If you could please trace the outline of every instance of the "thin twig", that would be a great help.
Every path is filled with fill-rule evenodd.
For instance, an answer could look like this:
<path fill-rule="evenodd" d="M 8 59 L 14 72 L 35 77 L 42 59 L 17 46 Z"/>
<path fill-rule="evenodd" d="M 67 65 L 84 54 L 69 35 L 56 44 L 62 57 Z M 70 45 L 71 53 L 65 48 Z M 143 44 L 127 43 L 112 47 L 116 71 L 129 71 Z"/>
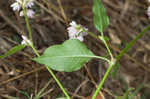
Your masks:
<path fill-rule="evenodd" d="M 67 17 L 65 13 L 62 5 L 60 0 L 57 0 L 59 7 L 61 11 L 61 13 L 65 21 L 66 25 L 68 25 L 68 22 Z"/>
<path fill-rule="evenodd" d="M 4 81 L 0 82 L 0 86 L 8 83 L 15 80 L 23 77 L 31 74 L 42 70 L 46 68 L 43 66 L 42 67 L 35 69 L 29 72 L 27 72 L 12 78 Z"/>
<path fill-rule="evenodd" d="M 89 80 L 87 79 L 81 83 L 76 89 L 74 93 L 75 94 L 77 94 L 81 87 L 86 84 Z M 74 95 L 72 95 L 71 99 L 75 98 L 74 97 Z"/>
<path fill-rule="evenodd" d="M 16 30 L 19 35 L 21 35 L 25 33 L 24 31 L 23 31 L 16 25 L 7 17 L 1 9 L 0 10 L 0 17 L 2 17 L 10 26 Z"/>
<path fill-rule="evenodd" d="M 35 1 L 36 4 L 38 5 L 44 10 L 48 13 L 52 15 L 52 16 L 58 20 L 59 20 L 64 23 L 64 20 L 53 12 L 53 11 L 49 9 L 49 10 L 41 4 L 39 2 Z"/>

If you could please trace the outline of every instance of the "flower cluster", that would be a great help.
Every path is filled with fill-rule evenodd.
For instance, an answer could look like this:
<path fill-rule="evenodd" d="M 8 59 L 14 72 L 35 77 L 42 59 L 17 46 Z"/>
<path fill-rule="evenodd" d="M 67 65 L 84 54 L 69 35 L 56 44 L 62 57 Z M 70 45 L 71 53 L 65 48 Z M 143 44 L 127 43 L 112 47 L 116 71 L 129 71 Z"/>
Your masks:
<path fill-rule="evenodd" d="M 22 35 L 23 42 L 22 40 L 21 44 L 24 45 L 28 45 L 32 46 L 32 43 L 26 36 Z"/>
<path fill-rule="evenodd" d="M 86 32 L 89 30 L 81 25 L 76 24 L 75 20 L 74 22 L 73 20 L 70 24 L 70 27 L 67 28 L 70 40 L 71 39 L 79 39 L 81 41 L 85 40 L 83 38 L 84 35 L 85 37 L 88 33 Z"/>
<path fill-rule="evenodd" d="M 16 2 L 15 2 L 11 6 L 13 10 L 13 11 L 20 11 L 20 16 L 24 16 L 23 10 L 21 10 L 22 7 L 28 9 L 26 10 L 27 15 L 29 18 L 33 18 L 35 13 L 31 8 L 34 5 L 34 0 L 16 0 Z M 21 10 L 21 11 L 20 10 Z"/>

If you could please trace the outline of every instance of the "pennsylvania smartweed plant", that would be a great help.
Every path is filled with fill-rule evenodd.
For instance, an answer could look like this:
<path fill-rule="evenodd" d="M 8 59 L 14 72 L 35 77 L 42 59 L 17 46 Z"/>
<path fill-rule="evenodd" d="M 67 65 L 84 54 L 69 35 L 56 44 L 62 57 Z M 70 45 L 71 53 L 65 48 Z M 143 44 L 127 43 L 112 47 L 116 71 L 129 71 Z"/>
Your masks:
<path fill-rule="evenodd" d="M 134 44 L 144 33 L 150 29 L 150 26 L 146 27 L 142 32 L 137 35 L 135 39 L 134 39 L 126 45 L 126 47 L 122 50 L 120 54 L 115 57 L 110 49 L 108 45 L 108 42 L 105 36 L 104 30 L 106 29 L 109 24 L 109 18 L 106 13 L 106 10 L 103 5 L 101 1 L 102 0 L 93 0 L 93 16 L 94 14 L 93 20 L 95 28 L 99 31 L 99 35 L 96 35 L 82 25 L 78 24 L 74 21 L 70 22 L 70 27 L 67 28 L 68 32 L 69 40 L 64 41 L 62 44 L 56 45 L 51 46 L 46 49 L 42 55 L 40 55 L 34 46 L 34 44 L 32 38 L 32 33 L 29 21 L 29 18 L 34 18 L 35 13 L 32 9 L 32 6 L 34 6 L 34 0 L 16 0 L 11 6 L 13 10 L 14 11 L 18 11 L 20 16 L 24 16 L 29 36 L 29 40 L 25 35 L 21 35 L 23 40 L 21 44 L 16 46 L 11 49 L 6 53 L 4 55 L 0 56 L 0 58 L 4 58 L 15 53 L 19 51 L 27 46 L 32 48 L 37 57 L 33 58 L 33 61 L 38 62 L 36 63 L 44 64 L 47 69 L 52 76 L 55 80 L 62 91 L 65 95 L 65 97 L 60 99 L 71 99 L 69 95 L 59 80 L 53 72 L 53 70 L 61 72 L 73 72 L 78 70 L 82 68 L 83 65 L 93 58 L 101 59 L 102 60 L 106 61 L 109 65 L 105 74 L 101 81 L 100 81 L 96 90 L 92 97 L 92 99 L 96 99 L 96 95 L 97 96 L 110 73 L 112 71 L 113 77 L 116 74 L 119 67 L 118 63 L 121 57 L 127 52 L 129 48 L 131 48 Z M 88 36 L 86 35 L 90 35 L 95 38 L 98 39 L 103 42 L 109 55 L 109 57 L 104 57 L 95 55 L 92 51 L 89 50 L 83 42 L 84 38 L 84 36 Z M 129 94 L 128 96 L 129 91 L 127 91 L 126 95 L 122 96 L 123 97 L 118 97 L 118 99 L 128 99 Z"/>

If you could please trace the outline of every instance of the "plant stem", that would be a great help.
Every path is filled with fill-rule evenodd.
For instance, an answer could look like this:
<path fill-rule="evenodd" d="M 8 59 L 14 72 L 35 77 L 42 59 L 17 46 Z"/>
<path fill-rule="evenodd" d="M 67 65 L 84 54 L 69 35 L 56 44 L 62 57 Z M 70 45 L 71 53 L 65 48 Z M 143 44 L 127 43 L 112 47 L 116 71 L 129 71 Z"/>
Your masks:
<path fill-rule="evenodd" d="M 96 58 L 103 60 L 107 62 L 110 63 L 110 60 L 104 57 L 101 57 L 101 56 L 89 56 L 89 57 Z M 87 56 L 88 57 L 88 56 Z"/>
<path fill-rule="evenodd" d="M 91 32 L 85 31 L 88 32 L 89 35 L 98 40 L 99 40 L 98 36 Z"/>
<path fill-rule="evenodd" d="M 23 8 L 23 12 L 25 17 L 25 20 L 28 32 L 29 32 L 29 36 L 30 40 L 32 43 L 32 45 L 30 46 L 33 50 L 35 54 L 39 57 L 40 55 L 34 46 L 32 39 L 32 33 L 31 29 L 28 18 L 26 12 L 26 8 L 22 7 Z M 68 99 L 72 99 L 70 97 L 63 86 L 57 78 L 56 76 L 51 69 L 47 66 L 46 67 L 47 69 L 52 76 L 55 80 L 63 92 L 67 98 Z"/>
<path fill-rule="evenodd" d="M 114 64 L 110 64 L 112 65 L 109 65 L 109 67 L 106 72 L 102 80 L 101 82 L 100 80 L 100 83 L 97 88 L 93 96 L 92 95 L 92 99 L 96 99 L 96 97 L 101 89 L 103 85 L 109 74 L 112 69 L 112 68 Z"/>
<path fill-rule="evenodd" d="M 25 18 L 26 26 L 29 34 L 29 38 L 32 43 L 33 43 L 32 37 L 32 33 L 30 23 L 29 25 L 29 20 L 27 16 L 27 12 L 25 7 L 23 5 L 22 7 Z M 33 45 L 34 45 L 35 44 L 33 44 Z"/>
<path fill-rule="evenodd" d="M 116 73 L 119 68 L 120 65 L 116 65 L 119 61 L 122 56 L 130 49 L 128 48 L 131 48 L 137 40 L 143 36 L 145 32 L 146 33 L 149 29 L 150 31 L 150 26 L 147 27 L 141 32 L 137 35 L 135 39 L 134 39 L 130 42 L 128 44 L 121 52 L 116 58 L 116 60 L 114 64 L 110 65 L 105 74 L 102 80 L 98 86 L 98 87 L 92 98 L 93 99 L 95 99 L 98 93 L 102 87 L 109 74 L 114 66 L 116 66 L 118 69 L 114 72 Z"/>
<path fill-rule="evenodd" d="M 104 40 L 104 36 L 102 32 L 101 35 L 102 36 L 98 36 L 91 32 L 89 32 L 87 33 L 98 40 L 104 41 L 103 42 L 108 52 L 111 57 L 112 60 L 113 58 L 113 56 L 109 47 L 108 46 L 108 45 L 105 39 Z M 87 32 L 87 31 L 86 30 L 86 32 Z"/>
<path fill-rule="evenodd" d="M 36 55 L 39 57 L 40 55 L 34 46 L 31 46 L 31 47 Z"/>
<path fill-rule="evenodd" d="M 70 97 L 62 85 L 53 72 L 50 68 L 51 67 L 46 66 L 46 67 L 50 73 L 57 83 L 67 98 L 68 99 L 72 99 Z"/>
<path fill-rule="evenodd" d="M 109 61 L 109 67 L 106 72 L 102 80 L 101 82 L 100 80 L 100 83 L 97 88 L 93 96 L 92 95 L 92 99 L 96 99 L 96 97 L 104 84 L 104 83 L 112 69 L 115 63 L 115 61 L 113 57 L 112 53 L 104 37 L 104 35 L 105 34 L 101 33 L 101 36 L 97 36 L 94 34 L 90 32 L 88 32 L 91 36 L 97 39 L 102 40 L 111 58 L 111 61 Z"/>
<path fill-rule="evenodd" d="M 117 72 L 120 67 L 120 65 L 117 65 L 120 59 L 129 49 L 130 48 L 134 45 L 136 41 L 142 37 L 149 29 L 150 31 L 150 25 L 148 26 L 141 32 L 131 41 L 127 44 L 125 48 L 124 48 L 116 58 L 116 63 L 113 70 L 112 75 L 115 76 Z"/>
<path fill-rule="evenodd" d="M 141 32 L 131 41 L 127 44 L 127 45 L 120 53 L 116 58 L 118 61 L 124 54 L 125 53 L 128 51 L 129 47 L 130 48 L 134 45 L 136 41 L 144 35 L 144 33 L 148 31 L 149 29 L 150 31 L 150 26 L 147 27 Z"/>
<path fill-rule="evenodd" d="M 103 33 L 100 34 L 102 35 L 97 37 L 101 40 L 102 40 L 109 54 L 112 60 L 113 58 L 113 56 L 109 47 L 106 41 Z"/>

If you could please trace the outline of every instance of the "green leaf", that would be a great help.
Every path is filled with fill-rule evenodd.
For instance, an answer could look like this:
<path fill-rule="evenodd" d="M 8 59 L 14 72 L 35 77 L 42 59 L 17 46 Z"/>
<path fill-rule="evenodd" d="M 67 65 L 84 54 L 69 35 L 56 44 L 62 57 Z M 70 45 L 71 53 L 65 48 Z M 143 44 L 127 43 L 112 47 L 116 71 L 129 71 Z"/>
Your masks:
<path fill-rule="evenodd" d="M 91 58 L 95 56 L 83 43 L 76 39 L 71 39 L 73 40 L 68 40 L 63 43 L 64 44 L 59 45 L 55 45 L 48 48 L 46 50 L 43 54 L 42 56 L 32 59 L 39 63 L 44 64 L 57 71 L 71 72 L 74 71 L 79 70 L 83 65 L 84 64 L 90 60 Z"/>
<path fill-rule="evenodd" d="M 105 41 L 109 41 L 110 40 L 109 37 L 105 36 L 104 37 Z"/>
<path fill-rule="evenodd" d="M 103 33 L 105 28 L 107 27 L 109 23 L 109 19 L 107 15 L 106 16 L 106 11 L 101 1 L 102 0 L 94 0 L 93 10 L 94 18 L 94 25 L 97 30 L 102 33 Z"/>
<path fill-rule="evenodd" d="M 24 45 L 18 45 L 12 48 L 6 53 L 5 54 L 0 56 L 0 60 L 2 58 L 4 58 L 13 54 L 21 50 L 26 46 Z"/>

